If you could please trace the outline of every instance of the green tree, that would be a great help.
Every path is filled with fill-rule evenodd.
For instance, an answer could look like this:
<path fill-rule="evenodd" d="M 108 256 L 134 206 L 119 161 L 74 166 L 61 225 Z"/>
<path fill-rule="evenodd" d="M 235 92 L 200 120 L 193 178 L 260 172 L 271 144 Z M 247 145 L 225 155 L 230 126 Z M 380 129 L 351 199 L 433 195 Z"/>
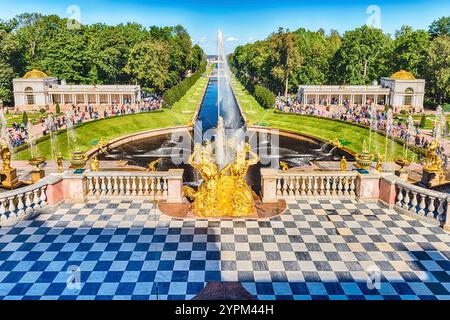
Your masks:
<path fill-rule="evenodd" d="M 430 26 L 429 29 L 429 34 L 434 38 L 440 36 L 450 36 L 450 16 L 446 16 L 434 21 Z"/>
<path fill-rule="evenodd" d="M 167 42 L 151 39 L 144 42 L 137 44 L 131 51 L 129 59 L 125 69 L 126 72 L 131 75 L 133 79 L 142 84 L 146 89 L 150 90 L 155 89 L 160 92 L 166 88 L 166 83 L 168 79 L 169 69 L 169 55 Z"/>
<path fill-rule="evenodd" d="M 280 28 L 277 33 L 274 33 L 269 39 L 269 45 L 272 49 L 270 58 L 271 74 L 276 81 L 278 89 L 284 88 L 284 93 L 287 97 L 289 88 L 289 80 L 293 73 L 300 69 L 301 63 L 302 63 L 298 48 L 297 40 L 295 35 L 287 30 Z"/>
<path fill-rule="evenodd" d="M 367 84 L 389 74 L 390 70 L 388 66 L 388 62 L 392 48 L 392 41 L 389 36 L 384 34 L 382 30 L 370 27 L 366 25 L 351 31 L 347 31 L 342 38 L 342 44 L 333 59 L 332 64 L 333 73 L 332 82 L 340 84 L 344 82 L 348 84 Z"/>
<path fill-rule="evenodd" d="M 22 124 L 27 125 L 28 123 L 28 116 L 26 112 L 27 111 L 23 111 L 22 118 Z"/>
<path fill-rule="evenodd" d="M 427 53 L 425 68 L 425 76 L 427 83 L 427 88 L 429 93 L 433 98 L 436 103 L 441 104 L 448 101 L 450 94 L 450 36 L 439 36 L 432 40 Z"/>
<path fill-rule="evenodd" d="M 423 67 L 426 61 L 426 55 L 430 42 L 430 34 L 423 30 L 418 30 L 414 31 L 410 26 L 403 26 L 400 30 L 396 32 L 396 36 L 394 42 L 394 46 L 392 58 L 392 68 L 394 71 L 403 70 L 407 70 L 418 76 L 423 76 Z"/>
<path fill-rule="evenodd" d="M 419 127 L 421 128 L 425 128 L 426 124 L 426 114 L 424 113 L 421 118 Z"/>

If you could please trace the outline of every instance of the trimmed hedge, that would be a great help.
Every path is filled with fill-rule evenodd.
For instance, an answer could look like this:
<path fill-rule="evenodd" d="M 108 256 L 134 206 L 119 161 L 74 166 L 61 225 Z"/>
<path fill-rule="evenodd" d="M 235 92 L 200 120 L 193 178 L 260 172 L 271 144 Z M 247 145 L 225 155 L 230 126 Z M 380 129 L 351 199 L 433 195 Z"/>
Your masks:
<path fill-rule="evenodd" d="M 184 79 L 180 83 L 164 92 L 162 97 L 164 102 L 163 107 L 170 108 L 183 97 L 186 93 L 200 78 L 204 74 L 206 70 L 206 65 L 208 64 L 204 60 L 199 67 L 199 69 L 189 77 Z"/>
<path fill-rule="evenodd" d="M 275 96 L 271 91 L 264 87 L 260 85 L 255 85 L 255 89 L 253 94 L 255 98 L 262 107 L 267 109 L 272 108 L 275 104 Z"/>
<path fill-rule="evenodd" d="M 262 107 L 268 109 L 273 108 L 275 103 L 276 99 L 275 95 L 269 90 L 261 85 L 257 84 L 247 77 L 241 73 L 238 72 L 234 74 L 241 83 L 252 95 Z"/>

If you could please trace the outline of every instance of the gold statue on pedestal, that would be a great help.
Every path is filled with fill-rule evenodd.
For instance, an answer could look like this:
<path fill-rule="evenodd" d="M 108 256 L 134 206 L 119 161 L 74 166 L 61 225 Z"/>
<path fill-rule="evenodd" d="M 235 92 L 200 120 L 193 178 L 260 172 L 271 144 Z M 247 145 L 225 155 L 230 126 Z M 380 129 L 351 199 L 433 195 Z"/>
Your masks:
<path fill-rule="evenodd" d="M 10 189 L 14 189 L 21 184 L 17 177 L 17 173 L 16 169 L 11 167 L 11 152 L 7 142 L 4 139 L 0 144 L 0 156 L 2 160 L 1 180 L 1 184 L 3 188 Z"/>
<path fill-rule="evenodd" d="M 424 169 L 425 171 L 435 173 L 441 173 L 443 170 L 443 164 L 442 160 L 438 154 L 437 151 L 439 149 L 440 145 L 438 141 L 437 140 L 433 140 L 430 145 L 426 151 L 426 157 Z"/>
<path fill-rule="evenodd" d="M 11 162 L 11 153 L 8 145 L 6 141 L 3 140 L 1 143 L 0 150 L 0 154 L 2 161 L 3 162 L 2 167 L 5 172 L 10 170 L 11 168 L 10 164 Z"/>
<path fill-rule="evenodd" d="M 430 145 L 426 152 L 426 157 L 422 177 L 422 184 L 426 185 L 429 187 L 433 187 L 441 184 L 444 182 L 445 178 L 443 167 L 443 162 L 441 158 L 438 153 L 440 145 L 438 140 L 433 140 Z"/>
<path fill-rule="evenodd" d="M 189 164 L 197 170 L 203 180 L 197 191 L 191 188 L 185 186 L 183 189 L 185 196 L 194 200 L 192 207 L 195 215 L 203 217 L 218 217 L 222 216 L 237 217 L 248 216 L 256 214 L 252 190 L 245 180 L 246 174 L 249 167 L 259 162 L 259 158 L 255 153 L 251 151 L 248 144 L 242 144 L 240 148 L 243 151 L 237 152 L 234 162 L 227 164 L 219 173 L 219 168 L 212 153 L 206 148 L 199 145 L 195 145 L 193 154 L 189 157 Z M 247 159 L 247 155 L 250 155 L 250 159 Z"/>
<path fill-rule="evenodd" d="M 377 171 L 381 173 L 382 171 L 384 156 L 379 153 L 378 156 L 377 163 L 376 167 Z"/>
<path fill-rule="evenodd" d="M 56 164 L 57 162 L 57 173 L 62 173 L 63 171 L 63 160 L 64 160 L 62 155 L 60 152 L 57 157 Z"/>
<path fill-rule="evenodd" d="M 347 170 L 347 160 L 345 156 L 342 156 L 342 158 L 340 162 L 340 169 L 342 172 L 346 172 Z"/>
<path fill-rule="evenodd" d="M 91 160 L 90 167 L 91 171 L 95 172 L 99 171 L 99 161 L 97 157 L 95 157 Z"/>

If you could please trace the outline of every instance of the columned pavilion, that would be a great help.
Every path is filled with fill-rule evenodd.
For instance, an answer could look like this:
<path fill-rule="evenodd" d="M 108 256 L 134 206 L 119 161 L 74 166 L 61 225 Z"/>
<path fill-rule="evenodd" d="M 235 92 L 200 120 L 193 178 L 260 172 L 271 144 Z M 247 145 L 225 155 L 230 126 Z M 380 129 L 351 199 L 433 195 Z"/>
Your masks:
<path fill-rule="evenodd" d="M 383 106 L 387 105 L 392 107 L 396 113 L 402 110 L 413 111 L 417 113 L 422 112 L 424 107 L 425 80 L 421 79 L 417 79 L 409 72 L 403 70 L 394 74 L 390 77 L 381 78 L 381 85 L 375 85 L 300 85 L 298 92 L 298 101 L 304 105 L 321 105 L 328 106 L 332 105 L 341 106 L 358 106 L 370 104 Z"/>
<path fill-rule="evenodd" d="M 123 104 L 127 103 L 133 105 L 141 101 L 141 89 L 139 85 L 67 85 L 64 81 L 60 81 L 54 77 L 50 77 L 41 71 L 35 70 L 27 72 L 23 78 L 13 79 L 15 108 L 19 110 L 38 110 L 42 108 L 53 111 L 58 103 L 63 111 L 66 106 L 90 105 L 94 105 L 98 106 L 102 105 Z"/>

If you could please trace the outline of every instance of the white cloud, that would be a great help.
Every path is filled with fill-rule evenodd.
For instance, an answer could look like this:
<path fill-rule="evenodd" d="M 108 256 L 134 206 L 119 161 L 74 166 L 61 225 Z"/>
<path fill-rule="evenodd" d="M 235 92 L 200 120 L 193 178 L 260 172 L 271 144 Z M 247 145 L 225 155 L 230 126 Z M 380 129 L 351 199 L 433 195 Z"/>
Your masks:
<path fill-rule="evenodd" d="M 234 42 L 239 40 L 235 37 L 231 36 L 229 37 L 228 37 L 224 40 L 228 42 Z"/>
<path fill-rule="evenodd" d="M 201 38 L 200 38 L 199 42 L 202 43 L 208 42 L 206 41 L 208 40 L 207 37 L 203 37 Z"/>

